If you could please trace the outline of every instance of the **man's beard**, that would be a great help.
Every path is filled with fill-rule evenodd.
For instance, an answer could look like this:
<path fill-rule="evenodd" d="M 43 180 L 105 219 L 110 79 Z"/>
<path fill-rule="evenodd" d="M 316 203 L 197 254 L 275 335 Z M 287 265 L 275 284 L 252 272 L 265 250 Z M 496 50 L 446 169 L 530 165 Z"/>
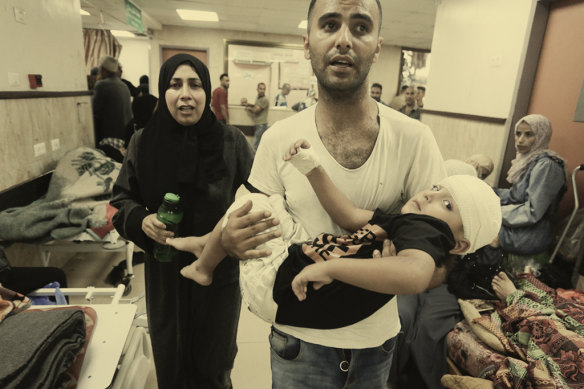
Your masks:
<path fill-rule="evenodd" d="M 329 66 L 329 62 L 315 63 L 315 56 L 311 52 L 311 62 L 312 68 L 320 86 L 324 92 L 332 96 L 351 96 L 365 85 L 369 71 L 373 62 L 373 55 L 369 58 L 364 63 L 354 62 L 353 67 L 359 70 L 349 79 L 331 79 L 327 70 Z M 318 67 L 322 65 L 322 70 Z"/>

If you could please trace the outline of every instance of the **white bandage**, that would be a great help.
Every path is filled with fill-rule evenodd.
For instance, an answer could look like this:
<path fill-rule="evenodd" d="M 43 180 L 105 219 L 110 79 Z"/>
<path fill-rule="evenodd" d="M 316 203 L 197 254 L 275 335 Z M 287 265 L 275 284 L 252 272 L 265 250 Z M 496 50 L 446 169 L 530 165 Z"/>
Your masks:
<path fill-rule="evenodd" d="M 312 148 L 304 149 L 299 147 L 297 154 L 293 155 L 290 161 L 296 168 L 299 171 L 304 175 L 305 175 L 320 165 L 319 156 L 314 152 Z"/>

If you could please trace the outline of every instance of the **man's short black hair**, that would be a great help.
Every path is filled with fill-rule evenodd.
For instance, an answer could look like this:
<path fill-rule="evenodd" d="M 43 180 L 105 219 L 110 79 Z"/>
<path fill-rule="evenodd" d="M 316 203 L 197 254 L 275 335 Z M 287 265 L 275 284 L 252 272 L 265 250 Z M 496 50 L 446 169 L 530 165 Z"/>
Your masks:
<path fill-rule="evenodd" d="M 224 79 L 222 78 L 228 77 L 228 74 L 226 73 L 224 73 L 220 75 L 220 81 Z"/>
<path fill-rule="evenodd" d="M 418 86 L 417 89 L 422 91 L 425 92 L 426 90 L 427 89 L 423 86 Z"/>
<path fill-rule="evenodd" d="M 307 19 L 307 29 L 308 33 L 310 31 L 311 23 L 311 14 L 314 6 L 317 0 L 311 0 L 308 10 Z M 380 32 L 382 23 L 382 9 L 380 0 L 376 0 L 378 6 L 379 14 L 379 23 L 378 32 Z"/>
<path fill-rule="evenodd" d="M 371 88 L 380 88 L 378 89 L 382 90 L 382 85 L 378 83 L 373 83 L 371 86 Z"/>

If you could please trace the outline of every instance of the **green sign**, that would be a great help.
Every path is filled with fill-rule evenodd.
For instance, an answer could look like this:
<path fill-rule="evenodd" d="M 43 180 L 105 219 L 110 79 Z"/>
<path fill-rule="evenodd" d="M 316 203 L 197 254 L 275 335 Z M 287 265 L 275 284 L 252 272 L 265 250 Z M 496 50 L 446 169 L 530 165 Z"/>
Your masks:
<path fill-rule="evenodd" d="M 142 19 L 141 10 L 134 5 L 134 4 L 127 0 L 125 0 L 125 6 L 126 18 L 127 24 L 135 29 L 140 32 L 143 32 L 142 25 Z"/>

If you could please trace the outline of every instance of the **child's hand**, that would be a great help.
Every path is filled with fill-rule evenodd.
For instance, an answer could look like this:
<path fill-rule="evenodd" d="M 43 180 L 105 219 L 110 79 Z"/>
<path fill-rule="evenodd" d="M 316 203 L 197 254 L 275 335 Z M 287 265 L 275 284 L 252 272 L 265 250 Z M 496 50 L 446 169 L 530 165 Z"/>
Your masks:
<path fill-rule="evenodd" d="M 283 161 L 289 161 L 304 175 L 306 175 L 321 164 L 318 157 L 311 147 L 309 141 L 302 139 L 300 139 L 293 143 L 292 143 L 286 152 L 283 157 Z"/>
<path fill-rule="evenodd" d="M 398 255 L 397 254 L 397 252 L 393 242 L 388 239 L 383 240 L 383 245 L 382 252 L 379 252 L 379 250 L 374 250 L 373 254 L 373 258 L 389 257 Z"/>
<path fill-rule="evenodd" d="M 327 262 L 320 262 L 306 266 L 292 281 L 292 288 L 299 301 L 302 301 L 306 299 L 307 287 L 309 282 L 313 282 L 313 289 L 318 290 L 323 286 L 332 282 L 334 280 L 328 275 L 327 268 Z"/>
<path fill-rule="evenodd" d="M 206 238 L 205 240 L 204 237 L 190 236 L 191 237 L 171 238 L 166 238 L 166 244 L 167 244 L 177 249 L 177 250 L 190 252 L 199 258 L 202 252 L 206 242 Z"/>

